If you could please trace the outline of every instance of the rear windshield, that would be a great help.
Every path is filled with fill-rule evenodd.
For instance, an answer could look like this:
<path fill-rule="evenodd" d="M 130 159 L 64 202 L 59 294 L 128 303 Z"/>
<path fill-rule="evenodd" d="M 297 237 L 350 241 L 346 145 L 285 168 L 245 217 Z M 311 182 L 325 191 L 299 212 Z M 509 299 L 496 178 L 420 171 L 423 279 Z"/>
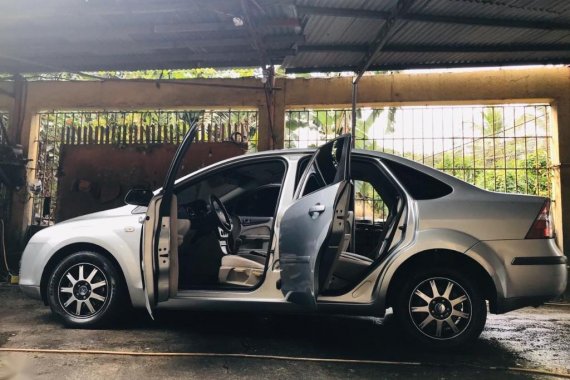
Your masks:
<path fill-rule="evenodd" d="M 449 185 L 420 171 L 394 161 L 384 159 L 383 162 L 396 177 L 405 188 L 406 191 L 415 199 L 420 200 L 424 200 L 440 198 L 450 194 L 453 190 Z"/>

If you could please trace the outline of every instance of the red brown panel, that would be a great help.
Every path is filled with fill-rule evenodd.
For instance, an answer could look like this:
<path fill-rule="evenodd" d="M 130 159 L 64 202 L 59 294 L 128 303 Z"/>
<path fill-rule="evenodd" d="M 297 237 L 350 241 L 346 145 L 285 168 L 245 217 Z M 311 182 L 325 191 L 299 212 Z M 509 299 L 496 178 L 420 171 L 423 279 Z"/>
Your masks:
<path fill-rule="evenodd" d="M 61 221 L 85 214 L 104 210 L 124 205 L 123 199 L 129 189 L 136 187 L 148 188 L 153 190 L 162 186 L 166 172 L 178 146 L 170 144 L 159 144 L 155 145 L 130 145 L 123 147 L 112 145 L 62 145 L 60 162 L 60 174 L 58 180 L 56 221 Z M 181 176 L 219 161 L 245 153 L 244 147 L 235 143 L 222 142 L 218 143 L 195 143 L 185 158 L 181 172 Z"/>

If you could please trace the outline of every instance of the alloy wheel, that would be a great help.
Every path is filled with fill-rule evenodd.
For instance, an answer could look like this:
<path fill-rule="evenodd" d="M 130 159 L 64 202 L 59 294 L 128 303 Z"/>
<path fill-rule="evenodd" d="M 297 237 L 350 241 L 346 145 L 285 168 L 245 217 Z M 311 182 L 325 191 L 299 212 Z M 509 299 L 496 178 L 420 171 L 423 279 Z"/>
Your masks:
<path fill-rule="evenodd" d="M 58 286 L 58 299 L 60 304 L 65 312 L 70 315 L 77 318 L 86 318 L 94 316 L 103 308 L 107 301 L 109 294 L 109 284 L 104 272 L 98 267 L 90 263 L 81 263 L 70 267 L 60 279 Z"/>
<path fill-rule="evenodd" d="M 442 277 L 433 277 L 425 280 L 415 287 L 410 297 L 409 304 L 409 311 L 411 319 L 415 327 L 423 334 L 433 339 L 444 340 L 455 338 L 466 330 L 470 323 L 472 318 L 472 304 L 469 295 L 461 285 L 451 279 Z"/>

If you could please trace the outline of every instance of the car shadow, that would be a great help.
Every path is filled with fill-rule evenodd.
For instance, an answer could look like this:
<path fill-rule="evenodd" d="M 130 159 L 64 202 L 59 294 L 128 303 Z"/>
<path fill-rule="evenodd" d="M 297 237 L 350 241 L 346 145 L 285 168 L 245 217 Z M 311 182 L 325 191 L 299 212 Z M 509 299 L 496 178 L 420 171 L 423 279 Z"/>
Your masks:
<path fill-rule="evenodd" d="M 481 338 L 471 345 L 450 350 L 432 350 L 404 339 L 397 323 L 390 314 L 385 318 L 319 315 L 268 314 L 235 312 L 206 312 L 159 310 L 155 315 L 155 321 L 151 320 L 144 312 L 137 311 L 127 321 L 115 326 L 119 329 L 150 330 L 159 330 L 168 332 L 177 337 L 178 344 L 169 346 L 189 352 L 204 350 L 211 352 L 236 352 L 250 354 L 369 360 L 381 360 L 431 363 L 437 365 L 513 366 L 522 361 L 517 353 L 509 350 L 499 341 Z"/>
<path fill-rule="evenodd" d="M 278 314 L 219 311 L 214 312 L 178 310 L 157 310 L 153 321 L 144 310 L 127 309 L 118 319 L 107 326 L 96 330 L 85 329 L 76 333 L 71 329 L 64 333 L 66 329 L 58 318 L 45 307 L 39 307 L 38 301 L 25 298 L 16 287 L 0 287 L 2 296 L 18 306 L 14 309 L 6 309 L 2 315 L 8 316 L 21 313 L 21 320 L 31 326 L 42 326 L 38 332 L 45 328 L 47 333 L 45 339 L 40 336 L 38 342 L 50 348 L 56 347 L 58 343 L 74 346 L 79 342 L 82 348 L 105 349 L 111 346 L 118 350 L 142 350 L 175 352 L 239 353 L 282 356 L 397 361 L 415 361 L 445 366 L 461 364 L 504 367 L 525 364 L 524 360 L 519 354 L 497 339 L 484 336 L 471 345 L 443 352 L 431 350 L 404 339 L 395 321 L 390 314 L 385 318 L 319 315 Z M 57 330 L 62 333 L 58 337 L 54 335 Z"/>

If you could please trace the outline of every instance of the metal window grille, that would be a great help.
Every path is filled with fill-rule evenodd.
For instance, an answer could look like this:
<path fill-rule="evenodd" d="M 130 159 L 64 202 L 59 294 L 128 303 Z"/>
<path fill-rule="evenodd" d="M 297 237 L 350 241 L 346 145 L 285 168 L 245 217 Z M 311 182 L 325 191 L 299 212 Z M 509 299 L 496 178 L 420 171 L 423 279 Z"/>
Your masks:
<path fill-rule="evenodd" d="M 9 113 L 7 112 L 0 111 L 0 118 L 2 122 L 2 123 L 6 129 L 9 127 Z M 4 130 L 0 130 L 0 144 L 4 144 L 7 142 L 7 138 L 4 134 Z"/>
<path fill-rule="evenodd" d="M 354 184 L 355 188 L 355 205 L 354 216 L 357 221 L 362 222 L 373 223 L 385 220 L 388 213 L 387 207 L 381 197 L 373 187 L 371 184 L 366 182 L 357 180 Z"/>
<path fill-rule="evenodd" d="M 357 111 L 357 123 L 355 139 L 355 148 L 375 150 L 405 157 L 436 168 L 484 189 L 503 192 L 531 194 L 551 197 L 551 145 L 550 106 L 541 104 L 519 105 L 467 106 L 386 107 L 380 108 L 362 108 Z M 285 148 L 317 146 L 341 134 L 351 132 L 351 113 L 349 109 L 325 109 L 287 110 L 286 115 Z M 375 196 L 370 193 L 355 201 L 373 200 Z M 382 210 L 382 206 L 372 208 Z"/>
<path fill-rule="evenodd" d="M 55 215 L 57 194 L 57 179 L 61 146 L 65 144 L 77 145 L 102 144 L 129 145 L 134 144 L 180 144 L 192 123 L 198 123 L 198 133 L 195 142 L 222 142 L 229 141 L 241 144 L 247 144 L 248 151 L 256 151 L 258 140 L 258 112 L 254 110 L 200 110 L 178 111 L 149 110 L 151 111 L 95 111 L 43 112 L 38 115 L 39 125 L 38 154 L 35 164 L 36 192 L 33 196 L 34 224 L 51 224 Z"/>

